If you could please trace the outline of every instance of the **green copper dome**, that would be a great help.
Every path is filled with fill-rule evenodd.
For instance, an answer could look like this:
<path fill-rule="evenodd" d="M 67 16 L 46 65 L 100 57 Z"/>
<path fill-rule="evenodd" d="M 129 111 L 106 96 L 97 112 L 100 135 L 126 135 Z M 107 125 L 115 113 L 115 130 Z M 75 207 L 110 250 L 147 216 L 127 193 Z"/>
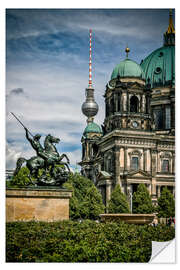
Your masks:
<path fill-rule="evenodd" d="M 111 76 L 111 79 L 117 78 L 119 75 L 121 78 L 126 77 L 131 77 L 144 78 L 144 74 L 142 69 L 141 66 L 134 61 L 130 59 L 126 58 L 126 59 L 118 64 L 114 69 Z"/>
<path fill-rule="evenodd" d="M 151 87 L 155 87 L 164 85 L 174 85 L 175 83 L 175 46 L 171 45 L 172 46 L 164 46 L 154 51 L 142 61 L 141 66 L 144 71 L 146 80 L 147 83 L 151 84 Z"/>
<path fill-rule="evenodd" d="M 88 123 L 88 124 L 85 129 L 83 134 L 85 137 L 87 133 L 98 133 L 102 134 L 102 130 L 100 126 L 93 122 L 92 122 Z"/>

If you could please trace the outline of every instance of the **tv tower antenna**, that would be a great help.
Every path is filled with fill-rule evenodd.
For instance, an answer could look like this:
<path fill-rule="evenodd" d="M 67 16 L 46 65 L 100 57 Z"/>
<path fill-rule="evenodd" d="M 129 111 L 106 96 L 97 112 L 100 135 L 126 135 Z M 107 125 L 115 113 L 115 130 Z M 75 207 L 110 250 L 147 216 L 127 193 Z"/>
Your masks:
<path fill-rule="evenodd" d="M 89 30 L 90 34 L 90 38 L 89 51 L 89 86 L 87 87 L 92 88 L 92 29 Z"/>
<path fill-rule="evenodd" d="M 93 122 L 94 116 L 97 114 L 98 110 L 98 105 L 95 101 L 94 96 L 94 90 L 92 84 L 92 29 L 90 29 L 89 32 L 90 37 L 89 44 L 89 80 L 88 87 L 86 90 L 86 99 L 84 103 L 82 105 L 82 111 L 85 116 L 87 116 L 87 122 Z"/>

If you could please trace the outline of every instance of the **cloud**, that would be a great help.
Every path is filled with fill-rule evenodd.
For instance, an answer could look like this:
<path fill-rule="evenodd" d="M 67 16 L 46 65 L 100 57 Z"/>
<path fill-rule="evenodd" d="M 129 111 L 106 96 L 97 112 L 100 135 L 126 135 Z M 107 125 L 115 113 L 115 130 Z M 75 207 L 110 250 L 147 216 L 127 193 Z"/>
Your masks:
<path fill-rule="evenodd" d="M 74 31 L 78 36 L 80 31 L 84 30 L 86 31 L 91 28 L 100 34 L 100 32 L 106 33 L 110 36 L 114 35 L 119 37 L 124 35 L 127 36 L 131 36 L 137 38 L 146 38 L 158 31 L 158 27 L 154 27 L 159 23 L 161 29 L 166 19 L 165 15 L 168 14 L 168 10 L 164 9 L 98 9 L 56 9 L 22 10 L 13 10 L 7 9 L 7 26 L 8 32 L 7 39 L 15 39 L 31 37 L 35 37 L 47 34 L 55 34 L 59 32 L 67 33 L 69 31 Z M 161 25 L 159 22 L 161 19 Z M 141 31 L 138 31 L 140 27 Z"/>
<path fill-rule="evenodd" d="M 10 169 L 14 169 L 15 167 L 15 166 L 17 159 L 21 156 L 21 152 L 20 152 L 13 148 L 8 145 L 10 144 L 7 144 L 6 147 L 6 168 Z"/>
<path fill-rule="evenodd" d="M 10 91 L 12 92 L 9 93 L 17 95 L 17 94 L 20 95 L 18 94 L 23 94 L 24 92 L 25 91 L 21 88 L 17 88 Z"/>

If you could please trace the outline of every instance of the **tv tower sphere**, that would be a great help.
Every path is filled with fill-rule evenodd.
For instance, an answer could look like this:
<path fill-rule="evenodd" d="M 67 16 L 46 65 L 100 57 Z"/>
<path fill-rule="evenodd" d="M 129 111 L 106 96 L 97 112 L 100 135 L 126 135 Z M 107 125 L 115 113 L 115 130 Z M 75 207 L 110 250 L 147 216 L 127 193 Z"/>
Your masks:
<path fill-rule="evenodd" d="M 82 110 L 83 114 L 89 118 L 90 117 L 92 117 L 96 115 L 98 111 L 99 107 L 98 109 L 98 104 L 95 102 L 94 97 L 94 89 L 86 89 L 87 93 L 86 100 L 82 105 Z M 92 95 L 91 93 L 92 91 Z"/>

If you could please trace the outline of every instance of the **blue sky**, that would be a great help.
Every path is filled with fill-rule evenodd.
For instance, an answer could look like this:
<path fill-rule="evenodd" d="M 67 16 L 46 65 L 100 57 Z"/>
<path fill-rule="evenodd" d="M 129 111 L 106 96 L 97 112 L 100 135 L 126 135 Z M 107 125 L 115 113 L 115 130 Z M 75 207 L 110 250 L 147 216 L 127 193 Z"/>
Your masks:
<path fill-rule="evenodd" d="M 125 58 L 125 48 L 127 43 L 131 51 L 128 57 L 139 63 L 154 50 L 162 46 L 163 42 L 163 33 L 167 30 L 169 13 L 169 9 L 6 9 L 6 109 L 7 169 L 15 168 L 15 162 L 20 155 L 28 159 L 35 154 L 26 140 L 24 130 L 10 114 L 10 111 L 14 112 L 29 129 L 34 134 L 38 133 L 42 134 L 42 143 L 48 132 L 62 139 L 57 148 L 60 153 L 65 153 L 69 156 L 73 169 L 81 159 L 81 137 L 86 124 L 86 118 L 81 111 L 81 106 L 85 99 L 85 89 L 88 85 L 89 36 L 89 29 L 92 28 L 92 77 L 95 90 L 95 99 L 99 106 L 99 111 L 94 121 L 101 125 L 104 120 L 104 100 L 103 96 L 105 88 L 114 67 Z"/>

